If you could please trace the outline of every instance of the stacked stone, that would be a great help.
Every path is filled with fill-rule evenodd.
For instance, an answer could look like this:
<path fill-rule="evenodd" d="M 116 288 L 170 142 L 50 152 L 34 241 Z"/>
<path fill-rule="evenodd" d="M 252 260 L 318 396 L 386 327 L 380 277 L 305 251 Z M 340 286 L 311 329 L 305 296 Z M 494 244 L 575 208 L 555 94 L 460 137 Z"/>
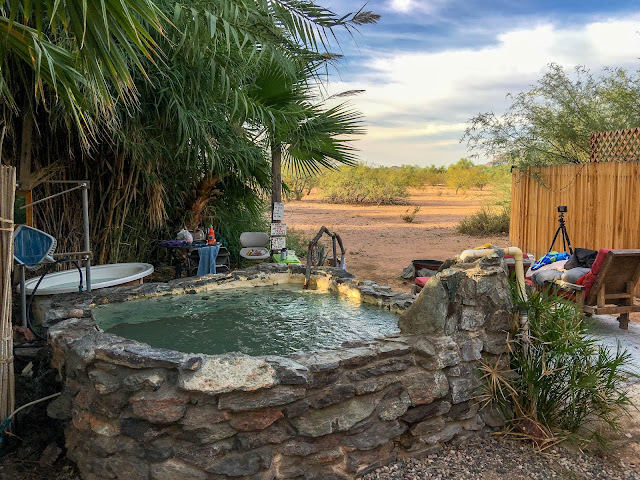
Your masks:
<path fill-rule="evenodd" d="M 70 420 L 65 433 L 69 457 L 76 462 L 84 480 L 125 479 L 163 480 L 248 479 L 352 479 L 400 457 L 425 455 L 449 441 L 460 441 L 500 422 L 494 412 L 481 411 L 476 400 L 479 362 L 496 363 L 507 350 L 506 331 L 511 308 L 506 277 L 499 258 L 473 264 L 458 264 L 434 277 L 400 319 L 401 334 L 371 341 L 351 342 L 336 349 L 285 357 L 250 357 L 242 354 L 190 355 L 159 349 L 98 331 L 87 309 L 71 309 L 75 315 L 62 315 L 49 332 L 56 364 L 65 374 L 65 393 L 49 407 L 49 415 Z M 383 287 L 351 283 L 353 289 L 371 288 L 385 308 L 393 302 Z M 344 276 L 335 276 L 335 283 L 345 282 Z"/>

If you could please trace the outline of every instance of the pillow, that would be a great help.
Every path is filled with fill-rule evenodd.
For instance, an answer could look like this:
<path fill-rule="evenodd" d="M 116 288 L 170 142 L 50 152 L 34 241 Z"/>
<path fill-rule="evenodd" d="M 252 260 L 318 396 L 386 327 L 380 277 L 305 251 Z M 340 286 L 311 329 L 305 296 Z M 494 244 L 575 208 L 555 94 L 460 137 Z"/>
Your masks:
<path fill-rule="evenodd" d="M 577 267 L 567 270 L 562 276 L 562 280 L 570 283 L 575 284 L 579 279 L 585 275 L 590 272 L 590 268 Z"/>
<path fill-rule="evenodd" d="M 610 250 L 611 249 L 600 249 L 593 264 L 589 273 L 578 279 L 577 284 L 585 286 L 585 298 L 588 297 L 592 286 L 596 279 L 597 275 L 600 270 L 605 259 Z"/>
<path fill-rule="evenodd" d="M 536 286 L 541 287 L 547 282 L 552 282 L 561 278 L 563 274 L 563 272 L 556 270 L 539 270 L 534 272 L 531 279 Z"/>
<path fill-rule="evenodd" d="M 579 267 L 586 268 L 591 268 L 596 258 L 598 252 L 594 250 L 587 249 L 581 248 L 575 248 L 573 253 L 565 266 L 566 271 L 567 270 Z"/>

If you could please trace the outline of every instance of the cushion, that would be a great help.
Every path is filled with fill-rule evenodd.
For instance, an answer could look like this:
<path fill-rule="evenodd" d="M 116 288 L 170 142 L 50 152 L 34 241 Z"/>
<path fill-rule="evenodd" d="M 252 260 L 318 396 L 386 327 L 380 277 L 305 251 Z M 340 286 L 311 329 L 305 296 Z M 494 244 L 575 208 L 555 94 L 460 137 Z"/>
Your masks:
<path fill-rule="evenodd" d="M 239 239 L 242 247 L 266 247 L 269 243 L 269 235 L 263 232 L 242 232 Z"/>
<path fill-rule="evenodd" d="M 536 270 L 529 268 L 525 275 L 526 277 L 531 278 L 533 274 L 540 271 L 551 270 L 557 270 L 564 271 L 564 267 L 567 260 L 560 260 L 547 265 L 545 265 Z"/>
<path fill-rule="evenodd" d="M 579 267 L 586 268 L 591 268 L 597 256 L 598 251 L 589 249 L 579 248 L 575 248 L 573 254 L 567 262 L 565 269 L 567 270 Z"/>
<path fill-rule="evenodd" d="M 571 283 L 575 285 L 578 279 L 590 272 L 591 268 L 576 267 L 565 271 L 562 275 L 562 280 Z M 566 268 L 566 263 L 565 266 Z"/>
<path fill-rule="evenodd" d="M 421 287 L 425 287 L 423 286 L 428 282 L 431 277 L 416 277 L 415 280 L 415 284 Z"/>
<path fill-rule="evenodd" d="M 611 249 L 600 249 L 592 266 L 589 272 L 582 277 L 578 279 L 576 283 L 585 287 L 585 298 L 589 297 L 590 290 L 592 286 L 596 279 L 597 275 L 600 270 L 605 259 L 610 250 Z"/>
<path fill-rule="evenodd" d="M 544 284 L 548 282 L 552 282 L 561 278 L 564 273 L 558 270 L 546 270 L 540 270 L 533 273 L 531 279 L 535 285 L 540 287 L 544 285 Z"/>

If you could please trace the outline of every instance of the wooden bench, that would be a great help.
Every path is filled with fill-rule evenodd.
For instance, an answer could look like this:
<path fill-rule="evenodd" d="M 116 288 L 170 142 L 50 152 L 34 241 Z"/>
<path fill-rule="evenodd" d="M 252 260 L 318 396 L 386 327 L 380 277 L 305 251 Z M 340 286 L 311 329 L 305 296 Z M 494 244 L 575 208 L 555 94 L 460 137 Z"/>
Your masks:
<path fill-rule="evenodd" d="M 619 314 L 619 328 L 628 329 L 629 313 L 640 312 L 640 305 L 636 305 L 634 301 L 637 297 L 635 290 L 640 278 L 640 250 L 624 249 L 626 250 L 611 250 L 607 253 L 593 284 L 587 293 L 585 286 L 573 284 L 559 280 L 554 282 L 559 290 L 575 294 L 575 302 L 582 306 L 582 311 L 588 315 L 610 315 Z"/>

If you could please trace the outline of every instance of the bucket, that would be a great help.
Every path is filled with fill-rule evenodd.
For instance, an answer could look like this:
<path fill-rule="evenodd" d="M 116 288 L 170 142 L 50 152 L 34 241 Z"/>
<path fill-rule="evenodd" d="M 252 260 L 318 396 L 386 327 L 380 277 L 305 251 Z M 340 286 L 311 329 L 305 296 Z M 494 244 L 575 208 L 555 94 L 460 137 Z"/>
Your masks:
<path fill-rule="evenodd" d="M 437 272 L 439 268 L 444 262 L 437 260 L 425 259 L 427 260 L 413 260 L 412 262 L 414 269 L 414 277 L 420 269 L 426 269 L 431 270 Z"/>

